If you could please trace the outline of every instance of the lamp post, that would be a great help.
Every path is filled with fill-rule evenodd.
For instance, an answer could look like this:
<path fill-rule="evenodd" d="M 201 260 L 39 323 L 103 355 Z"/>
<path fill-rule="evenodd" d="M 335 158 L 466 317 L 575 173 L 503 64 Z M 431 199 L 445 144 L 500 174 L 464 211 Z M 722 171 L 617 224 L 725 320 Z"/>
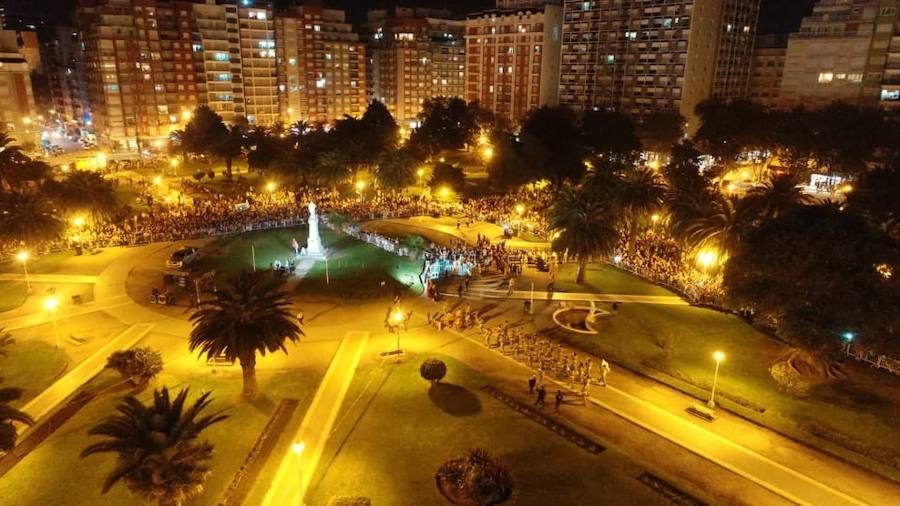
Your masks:
<path fill-rule="evenodd" d="M 169 162 L 170 165 L 173 169 L 173 174 L 176 178 L 178 176 L 177 169 L 179 165 L 179 161 L 178 158 L 171 158 Z"/>
<path fill-rule="evenodd" d="M 302 454 L 305 448 L 305 444 L 302 442 L 296 442 L 292 444 L 292 450 L 297 457 L 299 470 L 298 475 L 299 479 L 300 495 L 300 505 L 305 506 L 303 475 Z"/>
<path fill-rule="evenodd" d="M 418 178 L 418 185 L 422 187 L 422 179 L 424 175 L 424 168 L 419 168 L 416 173 Z"/>
<path fill-rule="evenodd" d="M 391 312 L 390 317 L 390 322 L 397 327 L 397 344 L 395 353 L 399 356 L 401 354 L 400 341 L 400 334 L 405 326 L 405 322 L 407 318 L 403 312 L 401 308 L 397 307 Z"/>
<path fill-rule="evenodd" d="M 16 255 L 16 258 L 22 263 L 25 276 L 27 291 L 28 295 L 32 293 L 32 288 L 27 268 L 27 262 L 29 258 L 29 253 L 23 250 Z"/>
<path fill-rule="evenodd" d="M 713 384 L 710 398 L 707 404 L 710 408 L 715 408 L 715 395 L 717 383 L 717 379 L 719 370 L 720 363 L 725 359 L 725 355 L 722 351 L 717 351 L 712 355 L 716 362 L 716 365 Z"/>
<path fill-rule="evenodd" d="M 44 306 L 46 310 L 50 313 L 53 325 L 55 342 L 56 348 L 60 348 L 60 344 L 59 340 L 58 329 L 56 318 L 56 311 L 58 307 L 59 303 L 58 299 L 54 296 L 51 296 L 44 300 Z"/>

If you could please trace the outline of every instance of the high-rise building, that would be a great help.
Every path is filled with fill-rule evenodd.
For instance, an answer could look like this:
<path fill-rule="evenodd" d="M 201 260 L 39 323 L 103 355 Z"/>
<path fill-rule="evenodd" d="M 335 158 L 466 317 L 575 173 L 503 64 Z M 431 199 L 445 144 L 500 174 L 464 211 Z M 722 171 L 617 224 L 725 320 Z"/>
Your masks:
<path fill-rule="evenodd" d="M 60 26 L 55 29 L 51 38 L 41 43 L 41 59 L 45 75 L 47 79 L 50 97 L 48 112 L 54 112 L 67 122 L 83 125 L 90 117 L 87 95 L 87 86 L 84 62 L 84 54 L 81 48 L 80 36 L 76 28 L 68 26 Z"/>
<path fill-rule="evenodd" d="M 787 35 L 772 35 L 759 36 L 755 43 L 751 67 L 751 73 L 747 97 L 750 100 L 770 108 L 779 107 L 781 81 L 783 76 L 787 49 Z"/>
<path fill-rule="evenodd" d="M 465 47 L 462 43 L 463 39 L 464 21 L 451 19 L 448 12 L 397 7 L 394 11 L 370 11 L 363 26 L 367 40 L 367 76 L 368 98 L 382 101 L 399 122 L 414 124 L 423 102 L 428 98 L 438 95 L 451 96 L 462 96 L 464 92 L 464 73 L 461 80 L 459 72 L 464 70 Z"/>
<path fill-rule="evenodd" d="M 798 32 L 791 35 L 788 44 L 779 101 L 783 107 L 800 106 L 818 107 L 837 100 L 880 105 L 887 107 L 900 107 L 900 43 L 896 42 L 900 33 L 898 29 L 899 0 L 821 0 L 815 4 L 812 14 L 803 19 Z"/>
<path fill-rule="evenodd" d="M 481 106 L 514 124 L 522 120 L 529 110 L 546 105 L 557 106 L 559 98 L 560 52 L 562 21 L 562 9 L 559 5 L 546 4 L 535 7 L 526 7 L 509 10 L 494 10 L 468 15 L 466 22 L 467 64 L 466 77 L 466 100 L 479 102 Z"/>
<path fill-rule="evenodd" d="M 191 43 L 195 73 L 198 104 L 206 106 L 218 114 L 227 122 L 232 122 L 238 117 L 246 116 L 243 87 L 241 57 L 241 43 L 238 35 L 239 31 L 238 10 L 236 4 L 217 4 L 213 2 L 192 4 L 193 20 L 193 29 Z M 171 112 L 189 120 L 190 109 Z"/>
<path fill-rule="evenodd" d="M 261 6 L 243 7 L 254 2 L 241 2 L 239 10 L 239 23 L 241 72 L 247 121 L 251 124 L 268 125 L 280 120 L 280 110 L 278 102 L 277 76 L 274 24 L 272 9 L 260 1 Z"/>
<path fill-rule="evenodd" d="M 300 120 L 310 122 L 327 122 L 347 115 L 358 117 L 365 111 L 366 105 L 365 47 L 346 19 L 343 11 L 323 9 L 318 7 L 302 6 L 276 15 L 275 25 L 278 71 L 278 88 L 280 100 L 280 116 L 285 123 L 292 123 Z"/>
<path fill-rule="evenodd" d="M 560 103 L 578 110 L 594 108 L 612 108 L 633 116 L 641 116 L 652 112 L 677 111 L 687 118 L 689 131 L 696 127 L 695 106 L 709 97 L 732 98 L 746 96 L 760 0 L 635 0 L 624 2 L 620 0 L 564 0 L 564 10 L 560 94 Z"/>
<path fill-rule="evenodd" d="M 25 57 L 19 50 L 16 32 L 11 30 L 0 30 L 0 93 L 0 104 L 4 104 L 0 111 L 0 120 L 3 130 L 15 138 L 19 143 L 34 142 L 38 141 L 38 133 L 35 127 L 36 123 L 34 119 L 36 114 L 35 105 L 31 82 L 31 70 Z"/>

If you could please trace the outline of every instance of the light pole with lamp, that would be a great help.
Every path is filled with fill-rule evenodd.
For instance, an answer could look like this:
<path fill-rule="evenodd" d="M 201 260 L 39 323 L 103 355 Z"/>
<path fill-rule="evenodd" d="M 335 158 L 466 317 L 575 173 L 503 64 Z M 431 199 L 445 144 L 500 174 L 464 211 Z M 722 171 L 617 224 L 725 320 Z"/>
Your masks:
<path fill-rule="evenodd" d="M 719 370 L 720 363 L 725 359 L 725 355 L 722 351 L 717 351 L 712 355 L 716 362 L 716 365 L 713 384 L 710 398 L 707 404 L 709 408 L 715 408 L 715 395 L 717 383 L 717 379 Z"/>
<path fill-rule="evenodd" d="M 27 262 L 29 258 L 29 252 L 24 250 L 19 252 L 15 257 L 22 263 L 24 271 L 27 290 L 28 295 L 32 293 L 32 288 L 27 268 Z"/>
<path fill-rule="evenodd" d="M 298 474 L 300 491 L 300 506 L 305 506 L 305 499 L 303 477 L 302 454 L 305 448 L 305 444 L 302 442 L 296 442 L 292 444 L 292 450 L 297 457 L 299 470 Z"/>
<path fill-rule="evenodd" d="M 44 306 L 46 310 L 50 313 L 54 331 L 55 344 L 57 349 L 60 348 L 60 344 L 59 340 L 58 329 L 56 318 L 56 311 L 59 304 L 59 300 L 55 296 L 51 296 L 44 300 Z"/>
<path fill-rule="evenodd" d="M 404 330 L 406 322 L 411 314 L 405 314 L 401 308 L 398 306 L 390 310 L 389 311 L 386 321 L 387 325 L 392 328 L 396 326 L 397 338 L 396 350 L 382 352 L 381 356 L 385 357 L 395 355 L 399 358 L 402 355 L 402 351 L 400 347 L 400 334 L 402 330 Z"/>

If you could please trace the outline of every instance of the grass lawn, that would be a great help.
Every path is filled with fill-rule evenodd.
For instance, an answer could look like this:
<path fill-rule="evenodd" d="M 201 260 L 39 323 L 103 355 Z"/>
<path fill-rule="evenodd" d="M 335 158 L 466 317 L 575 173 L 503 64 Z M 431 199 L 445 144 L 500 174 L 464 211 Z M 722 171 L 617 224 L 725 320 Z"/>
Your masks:
<path fill-rule="evenodd" d="M 519 504 L 585 504 L 588 497 L 603 498 L 603 504 L 655 504 L 663 501 L 626 472 L 608 467 L 619 462 L 609 452 L 592 455 L 484 393 L 480 388 L 488 382 L 479 373 L 448 357 L 440 357 L 449 366 L 443 387 L 430 391 L 428 383 L 420 378 L 418 370 L 422 357 L 412 357 L 402 364 L 371 368 L 357 373 L 334 434 L 319 465 L 318 474 L 306 498 L 309 504 L 324 505 L 335 496 L 364 496 L 372 499 L 372 504 L 447 505 L 435 486 L 434 474 L 444 461 L 463 455 L 472 447 L 484 447 L 509 466 L 517 491 Z"/>
<path fill-rule="evenodd" d="M 86 446 L 100 439 L 86 434 L 89 428 L 113 413 L 124 392 L 107 392 L 92 401 L 0 480 L 0 497 L 4 498 L 3 504 L 21 506 L 41 504 L 52 505 L 143 504 L 120 483 L 105 496 L 100 491 L 106 474 L 114 468 L 116 457 L 108 453 L 81 460 L 78 455 Z M 157 386 L 164 384 L 175 390 L 187 385 L 191 387 L 190 401 L 203 392 L 212 389 L 214 401 L 207 413 L 225 409 L 230 418 L 208 429 L 204 434 L 216 449 L 211 463 L 212 473 L 202 494 L 186 504 L 197 505 L 216 505 L 281 399 L 287 397 L 301 399 L 301 404 L 294 416 L 302 417 L 312 397 L 319 378 L 304 369 L 283 372 L 259 371 L 260 388 L 265 397 L 253 403 L 238 402 L 241 386 L 239 373 L 216 377 L 205 373 L 199 377 L 180 379 L 164 373 L 155 382 Z M 107 371 L 90 384 L 95 387 L 113 384 L 119 379 Z M 145 402 L 152 397 L 152 390 L 148 388 L 137 396 Z"/>
<path fill-rule="evenodd" d="M 18 308 L 24 303 L 27 297 L 27 286 L 25 282 L 4 281 L 0 281 L 0 313 Z"/>
<path fill-rule="evenodd" d="M 636 295 L 667 296 L 677 295 L 668 290 L 622 270 L 605 263 L 592 263 L 588 265 L 586 272 L 585 285 L 579 285 L 574 282 L 578 264 L 570 263 L 562 266 L 558 272 L 555 290 L 566 292 L 581 292 Z M 535 290 L 545 290 L 549 280 L 547 272 L 539 272 L 533 269 L 525 270 L 517 286 L 527 286 L 531 281 L 535 281 Z"/>
<path fill-rule="evenodd" d="M 809 440 L 809 434 L 799 428 L 803 424 L 817 424 L 867 445 L 887 450 L 900 464 L 900 440 L 896 436 L 896 421 L 900 416 L 900 378 L 849 363 L 845 381 L 816 388 L 808 398 L 798 399 L 780 390 L 768 370 L 787 350 L 787 346 L 762 333 L 735 316 L 697 307 L 625 303 L 620 305 L 618 313 L 600 321 L 597 325 L 600 335 L 583 335 L 565 331 L 554 326 L 546 315 L 537 323 L 538 328 L 551 329 L 548 333 L 581 349 L 652 377 L 701 398 L 708 396 L 715 364 L 711 354 L 721 349 L 727 356 L 721 367 L 717 391 L 718 401 L 723 407 L 794 437 Z M 661 288 L 611 267 L 594 267 L 588 277 L 591 284 L 604 292 L 641 293 L 640 283 L 644 284 L 645 293 L 656 295 Z M 563 271 L 561 278 L 570 281 L 574 274 Z M 888 471 L 900 475 L 900 468 Z"/>
<path fill-rule="evenodd" d="M 362 230 L 397 239 L 401 239 L 411 235 L 418 235 L 424 238 L 428 241 L 443 246 L 449 246 L 451 242 L 460 240 L 457 237 L 425 226 L 418 226 L 413 223 L 399 223 L 384 221 L 373 221 L 362 224 Z"/>
<path fill-rule="evenodd" d="M 349 291 L 382 295 L 391 295 L 395 287 L 407 286 L 414 281 L 416 290 L 420 290 L 417 279 L 421 266 L 418 262 L 386 252 L 374 246 L 321 227 L 321 234 L 324 245 L 329 250 L 328 275 L 330 283 L 326 284 L 325 265 L 324 260 L 316 260 L 296 287 L 296 293 L 315 295 L 326 294 L 341 294 Z M 290 228 L 253 232 L 216 239 L 204 248 L 202 261 L 198 262 L 197 268 L 201 273 L 215 268 L 216 272 L 227 275 L 252 268 L 251 244 L 255 247 L 256 265 L 258 269 L 268 269 L 276 258 L 286 263 L 292 255 L 291 239 L 296 238 L 299 243 L 305 244 L 307 234 L 306 227 Z"/>
<path fill-rule="evenodd" d="M 0 377 L 3 381 L 2 386 L 19 388 L 23 390 L 23 396 L 10 404 L 15 407 L 21 407 L 53 383 L 66 368 L 68 360 L 64 351 L 56 348 L 53 344 L 38 340 L 24 340 L 11 345 L 5 349 L 6 355 L 0 357 Z"/>

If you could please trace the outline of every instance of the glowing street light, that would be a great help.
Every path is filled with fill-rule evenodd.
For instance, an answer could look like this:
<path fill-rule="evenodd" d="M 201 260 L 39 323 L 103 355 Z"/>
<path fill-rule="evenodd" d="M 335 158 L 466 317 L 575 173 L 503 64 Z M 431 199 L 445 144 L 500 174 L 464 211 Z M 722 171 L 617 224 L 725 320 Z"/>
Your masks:
<path fill-rule="evenodd" d="M 160 176 L 155 176 L 152 181 L 155 186 L 160 186 L 162 182 L 162 177 Z"/>
<path fill-rule="evenodd" d="M 16 254 L 16 259 L 22 263 L 26 282 L 27 293 L 32 293 L 32 288 L 27 268 L 27 262 L 30 256 L 28 251 L 23 250 Z"/>
<path fill-rule="evenodd" d="M 716 362 L 716 365 L 713 384 L 710 398 L 707 404 L 710 408 L 715 408 L 715 400 L 714 400 L 720 363 L 725 359 L 725 355 L 722 351 L 717 351 L 712 355 Z"/>
<path fill-rule="evenodd" d="M 107 154 L 101 151 L 97 156 L 97 162 L 98 164 L 101 168 L 106 167 L 107 161 Z"/>
<path fill-rule="evenodd" d="M 402 308 L 396 306 L 390 311 L 388 319 L 391 327 L 396 327 L 397 339 L 396 350 L 388 353 L 397 355 L 399 357 L 402 353 L 400 346 L 400 331 L 405 329 L 405 323 L 409 317 L 409 315 L 403 312 Z"/>
<path fill-rule="evenodd" d="M 172 167 L 175 176 L 177 177 L 177 169 L 181 161 L 177 158 L 170 158 L 169 163 L 170 167 Z"/>
<path fill-rule="evenodd" d="M 277 188 L 277 184 L 273 181 L 269 181 L 266 185 L 266 189 L 269 193 L 273 193 Z"/>
<path fill-rule="evenodd" d="M 54 331 L 54 335 L 56 348 L 60 348 L 58 329 L 56 318 L 56 312 L 59 305 L 59 301 L 57 297 L 51 296 L 46 298 L 44 302 L 44 307 L 50 314 L 53 325 Z"/>
<path fill-rule="evenodd" d="M 656 213 L 655 213 L 651 215 L 651 220 L 654 224 L 658 222 L 660 219 L 660 215 Z"/>
<path fill-rule="evenodd" d="M 305 504 L 304 500 L 303 477 L 303 467 L 302 454 L 305 448 L 305 444 L 302 442 L 296 442 L 291 445 L 291 449 L 293 453 L 297 456 L 298 462 L 299 472 L 300 498 L 301 506 Z"/>
<path fill-rule="evenodd" d="M 193 112 L 187 109 L 183 109 L 181 113 L 181 117 L 182 121 L 187 122 L 191 120 L 193 116 Z"/>
<path fill-rule="evenodd" d="M 419 168 L 416 173 L 418 180 L 419 186 L 423 185 L 422 184 L 422 179 L 424 175 L 425 171 L 425 169 L 423 168 Z"/>
<path fill-rule="evenodd" d="M 482 133 L 478 136 L 477 141 L 478 145 L 483 146 L 487 144 L 489 139 L 488 138 L 484 133 Z"/>
<path fill-rule="evenodd" d="M 517 204 L 515 207 L 515 212 L 520 216 L 522 216 L 524 214 L 525 210 L 525 206 L 521 204 Z"/>
<path fill-rule="evenodd" d="M 482 150 L 482 156 L 484 160 L 489 161 L 493 158 L 494 154 L 494 150 L 493 147 L 489 146 L 485 146 Z"/>
<path fill-rule="evenodd" d="M 711 248 L 707 248 L 699 252 L 696 257 L 697 263 L 704 269 L 708 269 L 715 264 L 718 259 L 718 254 L 715 250 Z"/>
<path fill-rule="evenodd" d="M 445 199 L 449 197 L 451 193 L 451 189 L 447 186 L 442 186 L 438 191 L 440 197 Z"/>

